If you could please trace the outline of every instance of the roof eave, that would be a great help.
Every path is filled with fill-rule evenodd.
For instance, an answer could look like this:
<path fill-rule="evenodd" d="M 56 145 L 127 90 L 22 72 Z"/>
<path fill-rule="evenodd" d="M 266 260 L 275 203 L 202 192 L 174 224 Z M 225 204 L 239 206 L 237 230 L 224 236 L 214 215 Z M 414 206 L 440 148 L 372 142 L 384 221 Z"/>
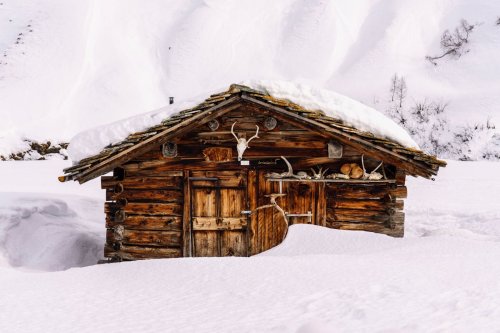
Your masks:
<path fill-rule="evenodd" d="M 175 136 L 181 135 L 195 127 L 202 125 L 219 116 L 241 106 L 241 99 L 238 94 L 214 106 L 195 115 L 187 120 L 165 130 L 143 141 L 136 145 L 130 147 L 111 157 L 100 162 L 94 166 L 78 174 L 62 181 L 75 180 L 82 184 L 92 179 L 100 176 L 112 171 L 115 167 L 125 163 L 137 156 L 146 152 L 151 146 L 163 144 Z"/>

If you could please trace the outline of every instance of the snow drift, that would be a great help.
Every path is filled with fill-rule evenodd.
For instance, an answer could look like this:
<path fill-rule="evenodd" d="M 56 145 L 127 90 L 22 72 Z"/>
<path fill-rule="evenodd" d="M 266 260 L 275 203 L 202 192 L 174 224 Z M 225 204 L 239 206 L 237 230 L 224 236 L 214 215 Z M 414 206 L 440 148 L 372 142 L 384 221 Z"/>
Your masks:
<path fill-rule="evenodd" d="M 92 200 L 70 196 L 63 199 L 48 195 L 0 193 L 0 200 L 2 204 L 0 208 L 0 267 L 3 260 L 9 266 L 33 270 L 52 271 L 63 270 L 73 267 L 95 265 L 102 256 L 104 240 L 102 233 L 103 226 L 100 220 L 102 207 L 102 203 L 97 200 Z M 69 207 L 75 207 L 76 211 Z"/>
<path fill-rule="evenodd" d="M 16 267 L 23 270 L 50 271 L 64 270 L 73 267 L 93 265 L 102 257 L 105 239 L 104 232 L 104 217 L 103 208 L 104 195 L 96 180 L 84 185 L 58 183 L 57 177 L 63 168 L 69 166 L 69 161 L 50 161 L 0 162 L 0 234 L 0 267 Z"/>

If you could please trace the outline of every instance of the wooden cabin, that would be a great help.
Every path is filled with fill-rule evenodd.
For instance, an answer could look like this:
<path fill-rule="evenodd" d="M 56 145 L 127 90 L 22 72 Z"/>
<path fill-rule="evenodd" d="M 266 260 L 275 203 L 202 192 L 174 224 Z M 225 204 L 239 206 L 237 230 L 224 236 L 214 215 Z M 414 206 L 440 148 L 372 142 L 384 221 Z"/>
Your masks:
<path fill-rule="evenodd" d="M 180 112 L 149 129 L 129 135 L 125 140 L 107 147 L 98 154 L 84 159 L 64 171 L 61 181 L 75 180 L 82 183 L 101 176 L 101 185 L 105 192 L 106 233 L 105 257 L 118 261 L 152 258 L 167 258 L 193 256 L 250 256 L 272 248 L 282 242 L 289 224 L 304 223 L 345 230 L 362 230 L 400 237 L 404 234 L 404 199 L 407 195 L 406 175 L 432 178 L 445 163 L 420 151 L 404 147 L 397 143 L 354 128 L 317 110 L 308 110 L 298 105 L 240 85 L 232 85 L 228 91 L 213 95 L 197 106 Z"/>

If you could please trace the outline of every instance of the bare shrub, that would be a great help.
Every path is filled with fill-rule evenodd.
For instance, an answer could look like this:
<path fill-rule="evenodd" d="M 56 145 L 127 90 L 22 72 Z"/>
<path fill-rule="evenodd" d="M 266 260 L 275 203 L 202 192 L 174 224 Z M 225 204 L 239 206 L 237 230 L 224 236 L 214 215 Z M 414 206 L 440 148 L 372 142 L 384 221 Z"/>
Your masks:
<path fill-rule="evenodd" d="M 441 37 L 440 45 L 443 52 L 441 55 L 435 56 L 426 56 L 426 59 L 436 66 L 437 64 L 437 60 L 441 59 L 447 56 L 458 58 L 470 51 L 467 46 L 471 32 L 473 31 L 477 24 L 470 24 L 464 19 L 462 19 L 459 26 L 455 28 L 453 32 L 446 30 Z"/>

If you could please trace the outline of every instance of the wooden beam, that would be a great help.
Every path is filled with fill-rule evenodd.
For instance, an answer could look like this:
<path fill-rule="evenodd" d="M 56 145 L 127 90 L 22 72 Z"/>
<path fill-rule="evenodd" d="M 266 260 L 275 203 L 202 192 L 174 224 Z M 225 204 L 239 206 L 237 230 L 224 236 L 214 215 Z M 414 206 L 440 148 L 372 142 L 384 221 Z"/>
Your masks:
<path fill-rule="evenodd" d="M 175 258 L 181 256 L 181 251 L 179 248 L 161 247 L 136 246 L 130 245 L 121 245 L 119 249 L 115 250 L 110 244 L 105 244 L 105 250 L 104 248 L 105 257 L 111 258 L 118 257 L 125 260 L 137 260 L 141 259 L 162 258 Z"/>
<path fill-rule="evenodd" d="M 254 211 L 257 207 L 258 187 L 258 178 L 257 180 L 258 175 L 255 169 L 250 169 L 248 172 L 248 177 L 247 194 L 248 192 L 247 201 L 247 206 L 250 211 Z M 250 255 L 258 254 L 257 247 L 257 233 L 258 227 L 257 214 L 251 214 L 249 218 L 250 220 L 248 245 Z"/>
<path fill-rule="evenodd" d="M 126 229 L 135 230 L 149 230 L 172 231 L 182 231 L 182 219 L 178 216 L 158 216 L 136 215 L 130 215 L 125 217 L 123 221 L 119 222 L 109 216 L 106 217 L 106 228 L 113 228 L 120 225 Z"/>
<path fill-rule="evenodd" d="M 192 256 L 190 244 L 191 232 L 191 192 L 189 180 L 190 174 L 190 170 L 185 170 L 183 178 L 183 194 L 184 200 L 182 220 L 182 241 L 181 246 L 182 250 L 182 254 L 184 257 L 188 257 Z"/>

